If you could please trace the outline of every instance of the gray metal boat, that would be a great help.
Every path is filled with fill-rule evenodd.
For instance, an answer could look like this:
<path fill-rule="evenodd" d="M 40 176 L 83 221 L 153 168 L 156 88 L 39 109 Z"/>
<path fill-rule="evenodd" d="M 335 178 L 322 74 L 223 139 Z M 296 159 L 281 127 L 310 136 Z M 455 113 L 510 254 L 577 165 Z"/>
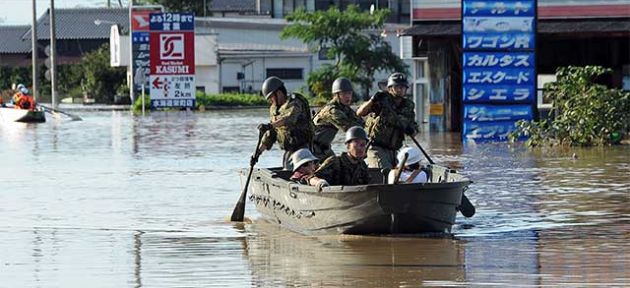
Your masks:
<path fill-rule="evenodd" d="M 383 184 L 383 172 L 377 169 L 369 169 L 372 181 L 369 185 L 349 186 L 335 186 L 325 187 L 319 192 L 316 187 L 296 183 L 288 180 L 291 173 L 280 168 L 258 168 L 253 171 L 251 182 L 249 200 L 254 202 L 258 211 L 268 220 L 279 224 L 296 232 L 308 235 L 319 234 L 387 234 L 450 233 L 456 217 L 463 193 L 471 182 L 462 175 L 451 169 L 436 165 L 428 165 L 425 170 L 429 175 L 429 182 L 418 184 Z"/>

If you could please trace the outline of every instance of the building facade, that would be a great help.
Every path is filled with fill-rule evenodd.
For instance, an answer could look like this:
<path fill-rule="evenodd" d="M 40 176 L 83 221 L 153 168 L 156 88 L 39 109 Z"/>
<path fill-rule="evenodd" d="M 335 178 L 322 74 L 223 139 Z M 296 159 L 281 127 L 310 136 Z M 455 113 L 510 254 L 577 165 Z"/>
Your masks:
<path fill-rule="evenodd" d="M 537 10 L 538 16 L 537 30 L 536 65 L 540 84 L 547 75 L 552 75 L 558 67 L 571 65 L 575 66 L 598 65 L 610 68 L 614 71 L 604 82 L 608 85 L 621 88 L 630 86 L 630 0 L 573 1 L 569 0 L 538 0 Z M 462 76 L 461 52 L 462 48 L 461 31 L 461 0 L 415 0 L 411 3 L 412 27 L 404 31 L 404 55 L 408 55 L 413 61 L 414 97 L 422 106 L 425 121 L 430 123 L 429 128 L 434 131 L 462 131 Z M 478 1 L 481 2 L 503 3 L 509 1 Z"/>

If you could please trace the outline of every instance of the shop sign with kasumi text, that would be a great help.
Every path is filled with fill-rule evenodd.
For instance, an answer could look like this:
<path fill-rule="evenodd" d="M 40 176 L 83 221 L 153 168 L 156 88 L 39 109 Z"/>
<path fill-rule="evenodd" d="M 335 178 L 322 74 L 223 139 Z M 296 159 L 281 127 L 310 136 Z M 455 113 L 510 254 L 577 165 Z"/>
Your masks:
<path fill-rule="evenodd" d="M 190 13 L 151 13 L 150 18 L 150 41 L 151 51 L 150 83 L 151 87 L 150 92 L 152 108 L 184 107 L 195 108 L 195 86 L 194 31 L 194 16 Z"/>

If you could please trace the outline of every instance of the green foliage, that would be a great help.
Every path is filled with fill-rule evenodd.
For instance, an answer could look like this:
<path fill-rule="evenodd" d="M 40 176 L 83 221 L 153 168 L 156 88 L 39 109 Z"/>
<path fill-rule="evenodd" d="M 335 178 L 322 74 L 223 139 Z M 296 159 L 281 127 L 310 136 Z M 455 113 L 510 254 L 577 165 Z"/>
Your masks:
<path fill-rule="evenodd" d="M 298 10 L 288 15 L 286 19 L 292 23 L 281 32 L 281 38 L 298 38 L 315 50 L 327 48 L 327 56 L 336 60 L 334 65 L 324 65 L 318 70 L 311 72 L 308 78 L 308 85 L 313 92 L 320 97 L 331 98 L 330 88 L 335 78 L 343 76 L 361 85 L 368 94 L 369 88 L 374 81 L 374 74 L 378 71 L 393 71 L 406 72 L 407 68 L 400 58 L 393 53 L 391 47 L 380 34 L 384 25 L 384 21 L 390 13 L 388 9 L 375 10 L 373 14 L 362 12 L 354 5 L 349 5 L 347 10 L 341 11 L 336 7 L 332 7 L 328 10 L 324 11 L 305 12 L 304 10 Z"/>
<path fill-rule="evenodd" d="M 205 94 L 201 92 L 197 92 L 197 107 L 203 105 L 204 107 L 213 106 L 264 106 L 268 105 L 266 99 L 261 96 L 257 94 L 237 94 L 233 93 L 225 94 Z"/>
<path fill-rule="evenodd" d="M 163 5 L 166 12 L 193 12 L 197 16 L 204 16 L 204 1 L 194 0 L 149 0 L 148 3 Z M 209 8 L 210 6 L 211 0 L 206 0 L 206 7 Z"/>
<path fill-rule="evenodd" d="M 142 98 L 140 94 L 135 100 L 131 108 L 131 111 L 135 113 L 138 113 L 142 111 Z M 148 111 L 150 110 L 150 95 L 146 94 L 145 94 L 144 98 L 145 106 L 145 110 Z"/>
<path fill-rule="evenodd" d="M 517 129 L 509 136 L 512 141 L 521 135 L 530 137 L 525 143 L 529 146 L 536 146 L 545 144 L 554 145 L 575 145 L 584 146 L 613 144 L 619 140 L 619 135 L 627 134 L 630 130 L 630 92 L 625 92 L 618 89 L 610 89 L 603 85 L 593 83 L 593 80 L 612 70 L 597 66 L 575 67 L 560 67 L 556 73 L 557 82 L 547 83 L 544 87 L 552 101 L 552 107 L 550 113 L 554 118 L 540 121 L 517 121 Z"/>
<path fill-rule="evenodd" d="M 247 106 L 267 106 L 269 105 L 263 97 L 257 94 L 238 94 L 234 93 L 220 94 L 206 94 L 202 92 L 196 92 L 196 109 L 203 110 L 207 107 L 212 106 L 230 107 Z M 141 99 L 140 97 L 132 104 L 132 112 L 140 112 L 142 109 Z M 150 108 L 150 99 L 149 95 L 145 95 L 145 108 L 148 112 Z"/>
<path fill-rule="evenodd" d="M 88 53 L 84 56 L 81 62 L 81 66 L 84 78 L 82 83 L 90 96 L 98 103 L 112 103 L 114 99 L 113 98 L 118 87 L 125 81 L 126 75 L 125 69 L 121 67 L 110 67 L 109 50 L 109 44 L 106 43 L 98 49 Z"/>

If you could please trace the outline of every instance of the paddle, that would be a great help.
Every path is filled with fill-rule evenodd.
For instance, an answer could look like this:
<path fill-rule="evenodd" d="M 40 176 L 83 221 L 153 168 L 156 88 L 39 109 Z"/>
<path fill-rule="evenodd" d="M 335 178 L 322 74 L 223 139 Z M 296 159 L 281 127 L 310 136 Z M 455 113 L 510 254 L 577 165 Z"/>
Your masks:
<path fill-rule="evenodd" d="M 37 104 L 37 106 L 42 107 L 44 111 L 54 115 L 52 112 L 63 114 L 71 118 L 72 121 L 81 121 L 82 119 L 82 118 L 76 115 L 72 114 L 56 109 L 41 105 L 42 104 Z"/>
<path fill-rule="evenodd" d="M 244 218 L 247 191 L 252 174 L 254 166 L 257 162 L 260 155 L 259 152 L 259 147 L 263 136 L 266 131 L 259 124 L 259 134 L 258 139 L 254 153 L 251 159 L 247 178 L 241 194 L 238 201 L 235 206 L 233 212 L 231 216 L 231 221 L 242 222 Z"/>
<path fill-rule="evenodd" d="M 462 214 L 466 217 L 472 217 L 475 213 L 475 208 L 469 200 L 466 195 L 462 194 L 461 205 L 460 203 L 459 209 Z M 429 162 L 431 164 L 435 164 L 428 154 L 422 147 L 419 143 L 413 136 L 409 136 L 421 151 Z"/>
<path fill-rule="evenodd" d="M 399 180 L 402 172 L 405 166 L 408 159 L 408 153 L 405 153 L 402 161 L 400 164 L 398 169 L 396 170 L 394 180 L 392 184 L 396 184 Z"/>

